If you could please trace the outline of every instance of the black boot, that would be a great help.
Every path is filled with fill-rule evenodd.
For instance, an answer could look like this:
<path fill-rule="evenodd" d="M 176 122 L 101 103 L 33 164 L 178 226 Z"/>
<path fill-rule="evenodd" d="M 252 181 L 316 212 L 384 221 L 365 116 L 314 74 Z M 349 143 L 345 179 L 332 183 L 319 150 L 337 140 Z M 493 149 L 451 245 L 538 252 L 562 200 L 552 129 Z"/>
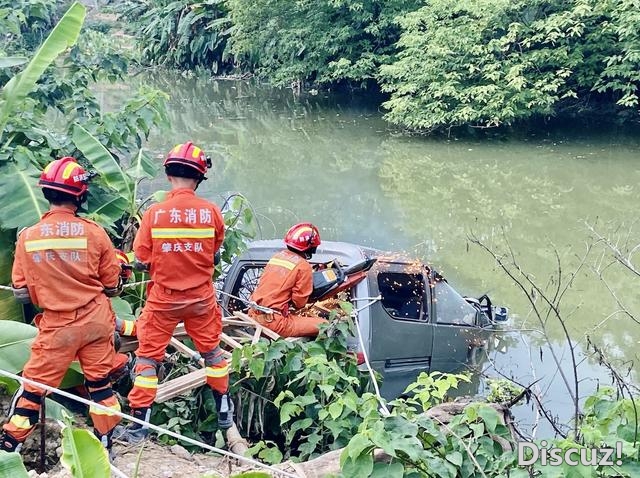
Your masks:
<path fill-rule="evenodd" d="M 149 433 L 149 429 L 146 425 L 144 426 L 137 423 L 132 423 L 126 426 L 118 425 L 114 428 L 113 435 L 113 440 L 135 444 L 139 443 L 146 439 Z M 149 421 L 151 410 L 149 406 L 144 408 L 136 408 L 131 410 L 131 415 L 134 417 L 147 422 Z"/>
<path fill-rule="evenodd" d="M 112 447 L 113 442 L 112 437 L 114 430 L 112 430 L 106 434 L 102 435 L 94 428 L 94 434 L 100 441 L 105 449 L 107 450 L 110 462 L 113 462 L 115 456 L 113 452 Z"/>
<path fill-rule="evenodd" d="M 216 405 L 218 417 L 218 428 L 224 430 L 232 427 L 234 423 L 234 404 L 228 393 L 223 394 L 213 391 L 213 393 Z"/>
<path fill-rule="evenodd" d="M 0 450 L 8 452 L 19 452 L 22 447 L 22 442 L 18 442 L 13 436 L 6 432 L 2 432 L 0 435 Z"/>

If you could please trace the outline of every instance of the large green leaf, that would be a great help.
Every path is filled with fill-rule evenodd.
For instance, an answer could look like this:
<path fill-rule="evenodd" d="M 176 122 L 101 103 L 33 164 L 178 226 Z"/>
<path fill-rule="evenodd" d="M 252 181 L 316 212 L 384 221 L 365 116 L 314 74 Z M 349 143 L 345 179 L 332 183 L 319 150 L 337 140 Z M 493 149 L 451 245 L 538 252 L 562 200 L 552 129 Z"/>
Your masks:
<path fill-rule="evenodd" d="M 16 231 L 13 229 L 6 231 L 0 230 L 0 285 L 10 284 L 11 280 L 11 274 L 15 237 Z M 0 320 L 10 320 L 23 321 L 23 309 L 22 305 L 16 302 L 11 291 L 0 290 Z"/>
<path fill-rule="evenodd" d="M 63 389 L 72 388 L 76 386 L 84 384 L 84 376 L 79 362 L 75 361 L 70 364 L 70 365 L 59 387 Z"/>
<path fill-rule="evenodd" d="M 19 454 L 14 452 L 10 453 L 5 451 L 0 451 L 0 478 L 28 478 L 29 476 Z"/>
<path fill-rule="evenodd" d="M 48 66 L 64 51 L 75 44 L 79 34 L 85 17 L 86 9 L 83 5 L 74 2 L 37 51 L 32 59 L 24 70 L 9 81 L 2 90 L 2 101 L 0 105 L 0 139 L 2 136 L 7 119 L 14 111 L 15 106 L 21 102 L 33 89 Z"/>
<path fill-rule="evenodd" d="M 92 433 L 85 429 L 76 429 L 69 426 L 64 426 L 62 433 L 62 447 L 63 453 L 61 457 L 61 462 L 64 467 L 69 470 L 74 478 L 110 478 L 111 473 L 107 451 L 96 437 Z"/>
<path fill-rule="evenodd" d="M 9 321 L 0 321 L 0 368 L 11 373 L 17 373 L 21 372 L 30 355 L 30 346 L 32 341 L 37 334 L 37 329 L 31 325 Z"/>
<path fill-rule="evenodd" d="M 73 130 L 72 140 L 76 146 L 84 155 L 99 174 L 102 182 L 125 198 L 130 198 L 132 193 L 131 183 L 131 179 L 124 171 L 117 160 L 113 156 L 91 133 L 81 126 L 76 123 Z"/>
<path fill-rule="evenodd" d="M 21 372 L 30 356 L 31 350 L 31 344 L 37 333 L 37 328 L 27 324 L 0 320 L 0 369 L 13 373 L 17 373 Z M 66 374 L 60 386 L 64 388 L 69 388 L 83 383 L 84 379 L 79 363 L 73 362 Z"/>
<path fill-rule="evenodd" d="M 132 309 L 131 305 L 121 297 L 111 298 L 112 307 L 116 316 L 124 320 L 135 320 L 135 316 Z"/>
<path fill-rule="evenodd" d="M 129 204 L 126 198 L 102 188 L 98 188 L 92 185 L 90 192 L 88 203 L 89 218 L 98 222 L 104 226 L 108 224 L 112 224 L 117 222 L 128 208 Z"/>
<path fill-rule="evenodd" d="M 5 197 L 11 199 L 3 202 L 0 211 L 0 229 L 6 229 L 19 228 L 35 224 L 48 207 L 36 184 L 41 172 L 28 162 L 20 166 L 11 160 L 0 167 L 0 189 Z"/>
<path fill-rule="evenodd" d="M 29 60 L 25 57 L 2 57 L 4 58 L 0 58 L 0 68 L 5 68 L 17 66 L 21 65 L 27 62 Z"/>
<path fill-rule="evenodd" d="M 155 177 L 158 170 L 159 169 L 155 161 L 144 152 L 142 147 L 132 162 L 131 166 L 126 170 L 127 174 L 134 180 L 139 180 L 145 178 L 151 179 Z"/>

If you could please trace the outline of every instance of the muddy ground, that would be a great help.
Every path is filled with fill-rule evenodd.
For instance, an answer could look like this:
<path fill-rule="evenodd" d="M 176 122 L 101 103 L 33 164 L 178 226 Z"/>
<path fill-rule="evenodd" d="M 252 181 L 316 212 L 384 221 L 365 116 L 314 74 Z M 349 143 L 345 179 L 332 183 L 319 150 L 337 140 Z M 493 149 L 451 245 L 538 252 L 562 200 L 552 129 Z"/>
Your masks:
<path fill-rule="evenodd" d="M 151 441 L 148 441 L 140 445 L 130 446 L 114 445 L 116 456 L 113 464 L 123 473 L 129 477 L 137 476 L 137 478 L 226 478 L 252 468 L 245 466 L 239 466 L 237 462 L 226 458 L 202 454 L 191 454 L 185 449 L 179 445 L 167 446 L 160 445 Z M 44 478 L 72 478 L 69 472 L 57 465 L 54 469 L 42 474 L 32 471 L 30 476 Z"/>
<path fill-rule="evenodd" d="M 226 478 L 255 468 L 245 465 L 241 465 L 235 460 L 211 454 L 191 453 L 180 445 L 162 445 L 150 439 L 141 444 L 133 445 L 114 444 L 115 458 L 113 464 L 128 477 L 147 478 Z M 55 421 L 47 420 L 45 450 L 45 472 L 40 474 L 40 433 L 39 426 L 25 442 L 21 455 L 30 476 L 42 478 L 72 478 L 71 474 L 59 464 L 61 438 L 59 425 Z M 0 392 L 0 422 L 4 422 L 10 405 L 10 397 Z M 76 423 L 82 427 L 82 420 L 80 416 Z"/>

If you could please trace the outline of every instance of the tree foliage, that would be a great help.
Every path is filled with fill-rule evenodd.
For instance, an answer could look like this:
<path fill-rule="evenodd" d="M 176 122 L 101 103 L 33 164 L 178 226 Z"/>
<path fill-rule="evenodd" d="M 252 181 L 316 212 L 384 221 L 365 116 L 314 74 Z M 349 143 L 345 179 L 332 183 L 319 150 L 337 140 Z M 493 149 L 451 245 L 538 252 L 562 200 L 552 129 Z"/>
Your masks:
<path fill-rule="evenodd" d="M 231 30 L 231 25 L 226 0 L 207 0 L 195 2 L 191 0 L 159 0 L 147 1 L 135 0 L 126 4 L 121 17 L 132 23 L 131 33 L 137 37 L 141 45 L 143 59 L 152 64 L 158 64 L 180 69 L 192 69 L 196 67 L 202 67 L 217 73 L 227 70 L 233 65 L 227 53 L 227 43 Z"/>
<path fill-rule="evenodd" d="M 383 90 L 392 94 L 384 105 L 390 110 L 386 117 L 392 122 L 416 129 L 431 129 L 467 124 L 484 127 L 497 126 L 532 117 L 579 111 L 589 108 L 634 107 L 638 102 L 638 13 L 627 0 L 600 2 L 589 0 L 534 1 L 436 0 L 400 19 L 403 31 L 398 43 L 399 57 L 393 64 L 380 67 Z"/>
<path fill-rule="evenodd" d="M 419 2 L 413 1 L 385 0 L 381 1 L 361 0 L 262 0 L 250 2 L 239 0 L 229 0 L 234 29 L 231 40 L 233 52 L 244 66 L 278 85 L 287 85 L 294 81 L 305 81 L 326 84 L 345 80 L 357 83 L 376 78 L 379 65 L 390 61 L 399 31 L 393 19 L 398 15 L 412 10 Z"/>

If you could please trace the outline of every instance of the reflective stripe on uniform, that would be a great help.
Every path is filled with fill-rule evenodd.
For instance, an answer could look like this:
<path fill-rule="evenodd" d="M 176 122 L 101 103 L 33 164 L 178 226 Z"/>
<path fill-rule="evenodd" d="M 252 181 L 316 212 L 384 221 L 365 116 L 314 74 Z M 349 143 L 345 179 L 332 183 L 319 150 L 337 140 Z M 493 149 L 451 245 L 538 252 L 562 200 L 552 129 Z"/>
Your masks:
<path fill-rule="evenodd" d="M 109 416 L 113 416 L 115 414 L 112 412 L 100 409 L 92 405 L 91 407 L 90 405 L 89 413 L 95 415 Z M 117 411 L 121 411 L 121 408 L 119 402 L 114 403 L 116 404 L 110 405 L 102 405 L 106 407 L 107 407 L 112 410 Z"/>
<path fill-rule="evenodd" d="M 207 377 L 216 378 L 224 377 L 228 375 L 229 369 L 228 365 L 226 365 L 222 367 L 206 367 L 206 375 Z"/>
<path fill-rule="evenodd" d="M 283 267 L 289 270 L 293 270 L 295 268 L 296 264 L 292 262 L 286 260 L 275 258 L 271 258 L 268 263 L 269 264 Z"/>
<path fill-rule="evenodd" d="M 25 241 L 25 246 L 26 252 L 31 252 L 54 249 L 87 249 L 87 237 L 78 237 L 76 238 L 56 238 L 32 240 Z"/>
<path fill-rule="evenodd" d="M 140 375 L 136 375 L 134 382 L 134 386 L 142 388 L 153 389 L 157 389 L 158 385 L 158 376 L 152 377 L 148 377 Z"/>
<path fill-rule="evenodd" d="M 151 234 L 152 238 L 157 239 L 192 238 L 215 238 L 215 228 L 151 228 Z"/>
<path fill-rule="evenodd" d="M 22 429 L 28 429 L 32 428 L 33 425 L 31 423 L 29 418 L 24 416 L 18 415 L 16 414 L 11 417 L 10 422 L 13 425 L 17 428 Z"/>
<path fill-rule="evenodd" d="M 123 326 L 122 335 L 129 336 L 131 336 L 134 330 L 135 322 L 133 321 L 127 320 L 123 320 Z"/>

